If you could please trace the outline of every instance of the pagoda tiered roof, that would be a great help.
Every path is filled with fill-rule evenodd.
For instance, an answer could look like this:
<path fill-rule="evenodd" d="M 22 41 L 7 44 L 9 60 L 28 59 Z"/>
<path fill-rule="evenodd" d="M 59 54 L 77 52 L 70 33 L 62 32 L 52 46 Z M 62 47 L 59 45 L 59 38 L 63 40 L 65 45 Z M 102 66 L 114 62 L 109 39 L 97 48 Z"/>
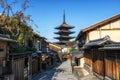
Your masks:
<path fill-rule="evenodd" d="M 71 29 L 75 27 L 73 26 L 72 26 L 66 23 L 64 23 L 60 25 L 55 28 L 56 29 L 64 29 L 62 28 L 66 29 L 64 28 L 68 29 Z"/>
<path fill-rule="evenodd" d="M 70 41 L 59 41 L 61 42 L 57 42 L 55 43 L 61 45 L 62 44 L 63 45 L 67 43 L 68 42 Z"/>
<path fill-rule="evenodd" d="M 72 39 L 76 37 L 66 36 L 58 36 L 60 37 L 55 37 L 55 39 Z"/>
<path fill-rule="evenodd" d="M 72 26 L 66 23 L 65 20 L 65 14 L 64 12 L 63 19 L 63 23 L 60 25 L 54 28 L 58 30 L 59 31 L 54 33 L 59 35 L 60 36 L 54 38 L 59 40 L 59 42 L 56 42 L 57 44 L 62 45 L 66 45 L 67 42 L 69 42 L 69 40 L 75 38 L 71 36 L 68 36 L 73 33 L 75 32 L 69 30 L 75 27 L 73 26 Z"/>
<path fill-rule="evenodd" d="M 57 32 L 54 33 L 57 34 L 71 34 L 75 32 L 71 31 L 65 30 L 61 30 Z"/>

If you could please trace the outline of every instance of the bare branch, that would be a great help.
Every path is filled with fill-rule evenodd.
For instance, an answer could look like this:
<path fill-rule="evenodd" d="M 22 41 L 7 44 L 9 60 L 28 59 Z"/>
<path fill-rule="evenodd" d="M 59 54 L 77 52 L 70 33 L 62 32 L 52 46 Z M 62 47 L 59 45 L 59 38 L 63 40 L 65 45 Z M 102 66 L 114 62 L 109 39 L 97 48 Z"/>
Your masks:
<path fill-rule="evenodd" d="M 24 11 L 28 8 L 30 7 L 26 4 L 30 1 L 28 0 L 24 0 L 23 4 L 22 5 L 22 11 Z"/>
<path fill-rule="evenodd" d="M 4 0 L 0 0 L 0 4 L 1 8 L 4 8 L 5 7 L 5 3 Z"/>

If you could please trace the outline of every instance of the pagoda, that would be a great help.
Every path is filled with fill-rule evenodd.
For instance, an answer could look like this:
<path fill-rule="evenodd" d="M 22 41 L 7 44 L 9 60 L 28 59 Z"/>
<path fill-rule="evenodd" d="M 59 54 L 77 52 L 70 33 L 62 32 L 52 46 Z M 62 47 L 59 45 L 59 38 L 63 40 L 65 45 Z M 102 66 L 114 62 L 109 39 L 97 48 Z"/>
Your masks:
<path fill-rule="evenodd" d="M 65 12 L 64 11 L 63 18 L 63 23 L 57 27 L 54 28 L 58 30 L 59 31 L 54 33 L 60 36 L 54 38 L 59 40 L 60 41 L 55 43 L 61 45 L 67 45 L 65 44 L 71 40 L 69 39 L 73 39 L 74 37 L 68 35 L 75 33 L 74 32 L 69 30 L 75 27 L 73 26 L 72 26 L 66 23 L 65 18 L 66 20 L 65 16 Z"/>

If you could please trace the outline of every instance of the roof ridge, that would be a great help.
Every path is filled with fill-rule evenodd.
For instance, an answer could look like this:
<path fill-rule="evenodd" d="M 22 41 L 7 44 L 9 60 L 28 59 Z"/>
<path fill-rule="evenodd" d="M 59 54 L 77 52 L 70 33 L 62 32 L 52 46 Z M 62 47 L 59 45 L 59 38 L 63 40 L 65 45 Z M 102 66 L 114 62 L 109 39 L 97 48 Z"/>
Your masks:
<path fill-rule="evenodd" d="M 0 37 L 7 38 L 11 38 L 9 36 L 2 34 L 0 34 Z"/>
<path fill-rule="evenodd" d="M 110 40 L 110 36 L 106 35 L 105 37 L 93 40 L 89 41 L 91 42 L 94 42 L 104 40 Z"/>
<path fill-rule="evenodd" d="M 84 32 L 85 32 L 92 29 L 93 28 L 100 26 L 114 20 L 120 18 L 120 14 L 117 14 L 117 15 L 110 17 L 99 22 L 90 26 L 83 29 L 81 30 Z"/>

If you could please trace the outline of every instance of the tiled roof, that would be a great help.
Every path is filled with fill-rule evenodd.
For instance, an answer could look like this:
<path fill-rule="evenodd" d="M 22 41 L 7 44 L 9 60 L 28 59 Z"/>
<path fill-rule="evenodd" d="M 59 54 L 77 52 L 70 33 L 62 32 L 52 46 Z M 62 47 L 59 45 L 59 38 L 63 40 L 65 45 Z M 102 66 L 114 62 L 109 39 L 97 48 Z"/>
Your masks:
<path fill-rule="evenodd" d="M 31 55 L 33 53 L 30 51 L 26 52 L 18 53 L 11 53 L 10 56 L 14 56 L 23 55 Z"/>
<path fill-rule="evenodd" d="M 95 46 L 100 46 L 108 42 L 111 43 L 113 42 L 110 38 L 109 36 L 105 36 L 104 38 L 100 38 L 100 39 L 93 40 L 83 46 L 85 48 L 87 48 Z"/>
<path fill-rule="evenodd" d="M 84 52 L 83 51 L 75 50 L 77 51 L 73 51 L 70 55 L 78 58 L 83 57 Z"/>
<path fill-rule="evenodd" d="M 61 33 L 67 34 L 71 34 L 76 32 L 65 30 L 61 30 L 57 32 L 54 33 L 57 34 L 63 34 Z"/>
<path fill-rule="evenodd" d="M 110 44 L 105 46 L 105 47 L 99 49 L 110 50 L 120 50 L 120 43 L 114 43 Z"/>
<path fill-rule="evenodd" d="M 47 40 L 48 39 L 44 37 L 39 35 L 40 34 L 38 34 L 34 32 L 34 36 L 38 37 L 39 38 Z"/>
<path fill-rule="evenodd" d="M 64 23 L 55 28 L 56 29 L 65 28 L 69 28 L 70 29 L 75 27 L 68 24 Z"/>
<path fill-rule="evenodd" d="M 11 39 L 7 36 L 2 34 L 0 34 L 0 41 L 4 41 L 11 42 L 17 42 L 15 40 Z"/>
<path fill-rule="evenodd" d="M 118 19 L 120 19 L 120 14 L 117 15 L 102 21 L 93 25 L 88 27 L 81 30 L 80 31 L 76 39 L 77 41 L 79 38 L 80 37 L 84 34 L 82 33 L 85 33 L 86 32 L 94 29 L 106 24 Z"/>
<path fill-rule="evenodd" d="M 117 15 L 107 19 L 95 24 L 84 29 L 81 31 L 86 32 L 87 31 L 95 28 L 103 25 L 115 20 L 120 18 L 120 14 Z"/>
<path fill-rule="evenodd" d="M 72 39 L 76 37 L 68 36 L 59 36 L 57 37 L 53 37 L 56 39 Z"/>
<path fill-rule="evenodd" d="M 0 37 L 6 38 L 10 38 L 8 36 L 1 34 L 0 33 Z"/>

